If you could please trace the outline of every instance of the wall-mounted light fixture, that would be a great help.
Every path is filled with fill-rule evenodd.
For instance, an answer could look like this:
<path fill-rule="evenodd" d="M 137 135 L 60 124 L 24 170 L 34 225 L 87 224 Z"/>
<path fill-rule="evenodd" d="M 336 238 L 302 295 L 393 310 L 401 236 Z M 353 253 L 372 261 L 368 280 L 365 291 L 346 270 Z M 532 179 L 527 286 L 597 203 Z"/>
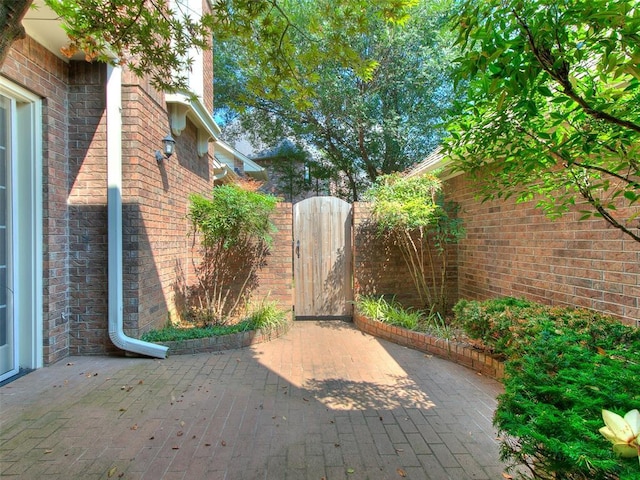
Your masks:
<path fill-rule="evenodd" d="M 163 150 L 162 152 L 158 150 L 155 153 L 156 160 L 159 162 L 166 158 L 167 159 L 174 153 L 175 147 L 175 141 L 170 133 L 162 139 L 163 145 Z"/>

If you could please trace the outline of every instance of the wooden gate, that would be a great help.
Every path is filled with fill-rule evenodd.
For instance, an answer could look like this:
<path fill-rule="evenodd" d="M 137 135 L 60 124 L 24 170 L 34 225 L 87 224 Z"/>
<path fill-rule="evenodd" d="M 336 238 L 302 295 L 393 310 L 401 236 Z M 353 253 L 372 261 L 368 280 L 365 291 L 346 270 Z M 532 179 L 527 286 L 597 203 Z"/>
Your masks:
<path fill-rule="evenodd" d="M 353 294 L 352 275 L 352 212 L 350 204 L 338 198 L 322 196 L 309 198 L 295 204 L 293 208 L 295 312 L 296 319 L 351 319 Z"/>

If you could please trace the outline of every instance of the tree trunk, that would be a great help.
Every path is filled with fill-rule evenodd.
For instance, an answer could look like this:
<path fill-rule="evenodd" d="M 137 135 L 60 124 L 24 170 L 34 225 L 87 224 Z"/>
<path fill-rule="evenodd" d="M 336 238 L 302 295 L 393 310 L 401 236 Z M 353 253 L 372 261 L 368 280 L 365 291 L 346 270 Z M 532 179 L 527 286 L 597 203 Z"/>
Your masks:
<path fill-rule="evenodd" d="M 0 0 L 0 35 L 0 66 L 2 66 L 10 48 L 16 40 L 24 38 L 26 34 L 22 24 L 22 20 L 31 5 L 32 0 Z"/>

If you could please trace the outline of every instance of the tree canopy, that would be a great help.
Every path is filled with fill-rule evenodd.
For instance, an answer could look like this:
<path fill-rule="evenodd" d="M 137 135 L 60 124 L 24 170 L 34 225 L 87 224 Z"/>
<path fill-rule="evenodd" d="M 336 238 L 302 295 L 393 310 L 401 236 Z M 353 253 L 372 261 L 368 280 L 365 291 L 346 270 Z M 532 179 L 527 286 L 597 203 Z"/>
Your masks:
<path fill-rule="evenodd" d="M 283 84 L 296 85 L 298 80 L 323 62 L 324 54 L 354 65 L 359 72 L 365 71 L 369 61 L 358 56 L 348 43 L 337 43 L 351 33 L 367 29 L 367 17 L 362 12 L 374 9 L 376 17 L 392 21 L 402 21 L 405 9 L 415 0 L 376 0 L 372 2 L 345 0 L 331 1 L 336 10 L 327 10 L 325 24 L 334 26 L 342 21 L 345 37 L 337 38 L 330 51 L 309 53 L 306 71 L 293 68 L 291 43 L 293 34 L 300 28 L 291 21 L 290 13 L 281 6 L 281 0 L 223 0 L 212 2 L 212 12 L 198 12 L 200 3 L 186 0 L 44 0 L 60 16 L 70 41 L 64 50 L 66 54 L 84 53 L 89 60 L 115 61 L 128 66 L 138 76 L 148 76 L 157 88 L 168 91 L 184 89 L 187 85 L 186 76 L 178 74 L 187 71 L 192 62 L 193 49 L 207 49 L 211 47 L 211 35 L 215 34 L 217 38 L 233 38 L 244 44 L 258 43 L 267 60 L 272 74 L 269 78 L 273 85 Z M 0 0 L 0 65 L 14 40 L 25 36 L 20 23 L 33 0 Z M 306 3 L 321 5 L 325 2 L 297 2 L 301 9 Z"/>
<path fill-rule="evenodd" d="M 379 6 L 368 2 L 359 7 L 361 18 L 356 25 L 345 25 L 342 19 L 352 7 L 343 12 L 335 0 L 323 2 L 284 1 L 280 3 L 294 26 L 289 47 L 290 71 L 297 72 L 284 81 L 273 82 L 268 79 L 279 77 L 270 62 L 270 53 L 260 48 L 260 43 L 244 44 L 232 39 L 215 39 L 215 84 L 216 105 L 229 121 L 235 120 L 236 133 L 251 135 L 257 143 L 271 146 L 287 138 L 309 148 L 314 154 L 316 164 L 331 177 L 344 179 L 342 197 L 357 200 L 361 192 L 381 174 L 400 171 L 421 160 L 437 145 L 443 132 L 442 125 L 450 100 L 452 88 L 449 65 L 452 40 L 445 29 L 447 2 L 419 1 L 394 21 L 380 14 Z M 337 52 L 341 45 L 349 45 L 348 50 Z"/>
<path fill-rule="evenodd" d="M 640 242 L 635 224 L 640 213 L 640 52 L 640 9 L 636 0 L 534 0 L 525 2 L 516 0 L 466 0 L 456 4 L 454 16 L 459 43 L 465 51 L 458 60 L 460 85 L 466 89 L 465 102 L 458 105 L 458 115 L 450 127 L 449 152 L 456 158 L 459 168 L 482 176 L 485 198 L 516 196 L 521 201 L 536 200 L 549 216 L 556 217 L 567 212 L 580 197 L 591 206 L 583 211 L 583 217 L 599 216 Z"/>

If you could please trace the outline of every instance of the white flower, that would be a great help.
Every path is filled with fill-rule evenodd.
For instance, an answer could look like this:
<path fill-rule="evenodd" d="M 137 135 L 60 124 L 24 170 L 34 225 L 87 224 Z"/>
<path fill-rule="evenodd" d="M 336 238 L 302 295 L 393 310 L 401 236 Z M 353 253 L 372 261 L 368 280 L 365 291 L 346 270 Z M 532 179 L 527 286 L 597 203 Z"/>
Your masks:
<path fill-rule="evenodd" d="M 606 438 L 613 443 L 613 448 L 614 452 L 622 457 L 630 458 L 638 456 L 640 462 L 640 446 L 639 442 L 640 432 L 640 413 L 636 408 L 626 413 L 624 418 L 613 412 L 606 410 L 602 410 L 602 416 L 606 426 L 599 429 L 600 433 Z"/>

